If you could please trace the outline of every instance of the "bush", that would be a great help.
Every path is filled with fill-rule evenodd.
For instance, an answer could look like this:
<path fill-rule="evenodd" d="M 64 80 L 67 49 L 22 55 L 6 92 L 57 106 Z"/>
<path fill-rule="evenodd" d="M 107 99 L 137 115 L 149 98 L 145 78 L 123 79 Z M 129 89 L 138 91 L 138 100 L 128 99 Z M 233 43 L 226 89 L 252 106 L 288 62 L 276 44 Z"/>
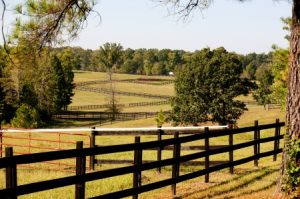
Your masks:
<path fill-rule="evenodd" d="M 22 104 L 17 110 L 15 114 L 15 116 L 11 121 L 11 123 L 13 127 L 32 128 L 38 128 L 41 124 L 40 116 L 37 110 L 25 104 Z"/>
<path fill-rule="evenodd" d="M 158 112 L 156 119 L 155 117 L 156 124 L 157 122 L 157 127 L 162 127 L 165 122 L 166 122 L 166 118 L 164 112 L 163 113 L 162 108 L 159 113 Z"/>
<path fill-rule="evenodd" d="M 287 163 L 286 174 L 284 177 L 284 182 L 283 180 L 282 188 L 289 197 L 287 198 L 291 198 L 294 199 L 299 198 L 300 194 L 300 140 L 293 139 L 291 138 L 287 138 L 290 140 L 287 144 L 285 148 L 286 148 L 286 154 L 287 152 L 286 161 Z"/>

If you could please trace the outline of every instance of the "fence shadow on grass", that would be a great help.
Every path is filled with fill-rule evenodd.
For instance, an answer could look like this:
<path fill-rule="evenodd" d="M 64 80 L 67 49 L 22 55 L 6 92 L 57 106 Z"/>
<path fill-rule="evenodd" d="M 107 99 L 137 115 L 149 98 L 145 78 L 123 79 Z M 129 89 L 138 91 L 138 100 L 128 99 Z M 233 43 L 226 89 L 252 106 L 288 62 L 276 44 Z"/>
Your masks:
<path fill-rule="evenodd" d="M 257 183 L 265 178 L 270 176 L 275 173 L 279 173 L 279 169 L 274 169 L 264 168 L 262 169 L 241 172 L 238 176 L 231 178 L 220 183 L 215 183 L 214 185 L 203 188 L 202 189 L 186 193 L 180 195 L 175 199 L 194 198 L 194 196 L 201 198 L 235 198 L 244 197 L 251 194 L 260 192 L 268 189 L 276 185 L 277 181 L 276 177 L 268 183 L 264 183 L 256 188 L 249 188 L 243 191 L 238 191 L 238 194 L 233 194 L 238 190 L 247 187 L 252 184 Z M 235 185 L 230 185 L 237 181 L 241 182 Z M 225 189 L 218 189 L 222 186 Z M 216 190 L 214 189 L 219 188 Z"/>
<path fill-rule="evenodd" d="M 89 119 L 77 121 L 69 120 L 58 119 L 50 121 L 43 127 L 60 128 L 64 128 L 81 127 L 79 128 L 85 127 L 89 127 L 98 126 L 115 123 L 116 123 L 121 121 L 114 121 L 101 119 Z"/>

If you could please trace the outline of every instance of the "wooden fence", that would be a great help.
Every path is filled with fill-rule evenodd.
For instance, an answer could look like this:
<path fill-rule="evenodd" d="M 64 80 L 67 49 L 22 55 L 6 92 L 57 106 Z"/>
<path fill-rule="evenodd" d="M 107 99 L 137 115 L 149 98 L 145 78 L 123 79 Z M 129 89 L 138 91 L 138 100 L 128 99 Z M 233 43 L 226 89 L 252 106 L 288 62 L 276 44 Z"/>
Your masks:
<path fill-rule="evenodd" d="M 114 91 L 115 94 L 119 95 L 130 96 L 134 96 L 147 98 L 164 99 L 168 100 L 172 98 L 172 96 L 166 95 L 159 95 L 144 93 L 127 92 L 125 91 Z M 75 89 L 84 91 L 100 93 L 109 94 L 111 94 L 111 90 L 109 89 L 103 88 L 99 88 L 89 87 L 79 86 L 81 87 L 76 87 Z"/>
<path fill-rule="evenodd" d="M 91 138 L 90 143 L 90 147 L 101 147 L 105 145 L 99 145 L 103 143 L 100 136 L 156 136 L 156 141 L 162 141 L 164 136 L 175 136 L 177 131 L 180 135 L 190 135 L 202 133 L 204 132 L 204 128 L 176 128 L 172 128 L 165 127 L 167 128 L 155 128 L 155 130 L 151 128 L 144 129 L 140 129 L 132 130 L 133 129 L 111 130 L 110 129 L 104 130 L 100 129 L 98 130 L 92 129 L 90 137 Z M 93 155 L 90 159 L 90 163 L 89 168 L 94 171 L 95 165 L 110 164 L 127 164 L 134 163 L 134 160 L 106 159 L 95 158 Z M 175 147 L 171 145 L 163 147 L 155 148 L 144 149 L 150 151 L 156 151 L 157 155 L 157 161 L 160 161 L 162 158 L 162 151 L 173 151 Z M 197 151 L 206 150 L 205 146 L 185 145 L 187 146 L 181 146 L 181 151 Z M 190 161 L 182 163 L 182 165 L 187 165 L 196 166 L 203 165 L 206 163 L 202 161 Z M 229 141 L 228 145 L 211 145 L 209 149 L 215 149 L 225 147 L 231 144 L 233 138 L 229 136 Z M 222 163 L 227 162 L 227 160 L 223 160 L 221 161 L 210 161 L 210 165 L 214 165 Z M 210 127 L 212 128 L 220 130 L 228 128 L 227 126 L 218 126 L 214 127 Z M 154 160 L 147 160 L 143 159 L 143 163 L 150 162 Z M 156 169 L 160 172 L 162 171 L 160 167 Z"/>
<path fill-rule="evenodd" d="M 139 84 L 156 85 L 162 85 L 173 84 L 174 82 L 173 80 L 163 79 L 130 79 L 126 79 L 124 80 L 113 80 L 113 82 L 121 82 L 132 83 Z M 91 85 L 100 84 L 110 83 L 110 81 L 108 80 L 97 80 L 93 81 L 89 81 L 81 82 L 76 83 L 76 87 Z"/>
<path fill-rule="evenodd" d="M 54 119 L 58 119 L 75 120 L 85 120 L 89 119 L 93 120 L 97 119 L 102 120 L 110 120 L 113 118 L 113 114 L 110 112 L 90 112 L 82 111 L 84 112 L 78 111 L 67 111 L 59 113 L 53 116 Z M 129 113 L 115 113 L 114 116 L 114 120 L 117 121 L 124 121 L 140 119 L 144 118 L 146 119 L 152 117 L 156 117 L 158 113 L 159 112 L 131 112 Z M 169 112 L 165 110 L 164 114 L 169 114 Z"/>
<path fill-rule="evenodd" d="M 148 106 L 152 106 L 163 105 L 170 104 L 170 102 L 169 100 L 165 100 L 163 101 L 145 102 L 141 102 L 125 104 L 117 104 L 117 106 L 121 108 L 128 107 L 135 107 Z M 100 105 L 91 105 L 73 106 L 69 106 L 68 105 L 67 110 L 72 111 L 89 110 L 94 109 L 98 109 L 107 108 L 111 106 L 112 105 L 107 104 L 104 104 Z"/>
<path fill-rule="evenodd" d="M 85 198 L 85 183 L 96 180 L 128 174 L 133 174 L 133 179 L 132 188 L 117 191 L 94 197 L 92 198 L 119 198 L 131 196 L 138 199 L 138 194 L 171 185 L 171 190 L 174 195 L 176 194 L 176 184 L 190 179 L 205 175 L 205 182 L 209 182 L 209 174 L 216 171 L 227 168 L 233 171 L 234 166 L 240 165 L 254 160 L 254 166 L 258 166 L 258 159 L 268 156 L 272 156 L 275 162 L 278 153 L 283 152 L 279 146 L 279 142 L 283 137 L 280 133 L 280 127 L 284 126 L 284 123 L 277 120 L 274 124 L 259 125 L 256 121 L 254 126 L 237 129 L 211 130 L 206 127 L 203 132 L 191 135 L 179 136 L 179 132 L 175 132 L 174 138 L 166 139 L 158 141 L 140 142 L 140 137 L 135 137 L 135 143 L 91 148 L 83 148 L 83 143 L 78 141 L 76 149 L 32 154 L 27 155 L 13 156 L 13 149 L 9 147 L 5 149 L 6 157 L 0 159 L 0 168 L 6 168 L 5 174 L 6 176 L 6 188 L 0 191 L 1 198 L 17 198 L 17 196 L 71 185 L 75 185 L 75 198 Z M 60 178 L 27 184 L 18 185 L 17 172 L 17 165 L 68 158 L 76 157 L 76 175 Z M 91 156 L 116 153 L 121 152 L 127 152 L 134 151 L 134 164 L 128 166 L 86 173 L 85 161 L 87 156 Z M 156 169 L 165 166 L 172 166 L 172 174 L 171 178 L 146 184 L 142 184 L 141 178 L 143 170 Z M 173 157 L 161 160 L 143 163 L 143 151 L 154 148 L 163 148 L 167 146 L 173 146 Z M 180 167 L 182 163 L 200 158 L 205 158 L 205 167 L 204 169 L 185 174 L 180 174 Z M 191 154 L 185 155 L 181 155 L 181 144 L 192 142 L 198 140 L 205 140 L 205 150 Z M 221 136 L 229 136 L 230 141 L 230 145 L 219 148 L 211 148 L 210 143 L 210 138 L 220 137 Z M 222 153 L 228 153 L 230 158 L 228 162 L 212 166 L 210 164 L 210 156 Z M 254 154 L 241 159 L 235 160 L 233 155 L 234 151 L 253 146 Z M 241 143 L 234 144 L 232 137 L 235 135 L 249 132 L 253 132 L 253 140 Z M 260 145 L 269 142 L 274 142 L 274 147 L 271 151 L 260 152 Z M 274 136 L 260 138 L 260 131 L 266 129 L 274 129 Z M 182 131 L 181 134 L 186 134 L 188 131 Z"/>

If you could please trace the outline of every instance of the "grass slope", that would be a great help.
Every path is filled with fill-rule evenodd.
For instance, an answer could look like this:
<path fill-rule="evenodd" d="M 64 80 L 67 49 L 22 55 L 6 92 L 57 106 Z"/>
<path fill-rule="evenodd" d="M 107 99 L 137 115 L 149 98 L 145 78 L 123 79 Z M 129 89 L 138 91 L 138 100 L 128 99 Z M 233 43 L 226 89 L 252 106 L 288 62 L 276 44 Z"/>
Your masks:
<path fill-rule="evenodd" d="M 252 162 L 235 167 L 235 172 L 232 176 L 227 169 L 210 174 L 210 183 L 204 183 L 204 176 L 184 182 L 178 184 L 177 193 L 178 198 L 267 198 L 272 198 L 279 173 L 280 161 L 279 157 L 276 163 L 272 161 L 272 157 L 269 157 L 260 159 L 258 168 L 254 167 Z M 131 187 L 132 185 L 132 175 L 125 175 L 123 176 L 88 182 L 86 186 L 86 198 L 91 197 L 110 192 Z M 238 121 L 238 126 L 240 127 L 253 125 L 254 120 L 258 120 L 260 124 L 274 122 L 277 117 L 284 121 L 284 112 L 278 109 L 265 110 L 262 106 L 254 105 L 247 105 L 248 109 Z M 72 175 L 74 173 L 59 171 L 49 171 L 46 169 L 34 169 L 19 168 L 18 173 L 18 184 L 23 184 Z M 142 92 L 154 94 L 170 95 L 174 94 L 173 84 L 155 86 L 151 85 L 127 83 L 117 83 L 115 89 L 130 92 Z M 72 105 L 77 105 L 102 104 L 106 103 L 107 96 L 101 94 L 76 90 Z M 22 196 L 19 198 L 74 198 L 74 186 L 66 187 Z M 105 123 L 101 123 L 101 127 L 144 127 L 157 126 L 153 118 L 132 121 Z M 142 180 L 144 184 L 168 178 L 171 176 L 170 167 L 165 167 L 161 174 L 154 170 L 147 171 L 142 173 Z M 97 144 L 106 145 L 110 145 L 124 143 L 133 143 L 134 137 L 129 136 L 103 136 L 97 138 Z M 94 72 L 77 71 L 75 74 L 75 82 L 99 80 L 107 78 L 107 74 Z M 172 198 L 170 187 L 167 187 L 141 194 L 140 198 Z M 99 121 L 87 121 L 83 122 L 79 121 L 65 121 L 61 123 L 56 123 L 57 127 L 86 127 L 96 126 L 100 127 Z M 40 138 L 57 139 L 68 141 L 84 140 L 84 143 L 88 143 L 88 137 L 65 136 L 57 137 L 57 135 L 35 134 L 31 134 L 32 137 Z M 127 108 L 121 111 L 128 112 L 169 110 L 171 105 L 164 105 L 162 106 L 141 107 Z M 118 96 L 118 103 L 143 102 L 154 101 L 157 99 L 151 99 L 136 97 Z M 104 159 L 132 159 L 134 154 L 129 152 L 96 157 Z M 239 159 L 253 154 L 253 147 L 247 148 L 234 152 L 234 159 Z M 234 136 L 234 143 L 239 143 L 248 141 L 253 138 L 253 133 L 248 133 Z M 115 74 L 117 80 L 126 79 L 130 79 L 145 78 L 145 76 L 120 74 Z M 218 137 L 210 140 L 211 145 L 228 143 L 228 137 Z M 56 143 L 30 141 L 33 146 L 58 147 Z M 181 166 L 181 174 L 204 168 L 200 166 Z M 211 160 L 227 160 L 229 155 L 225 153 L 218 155 L 212 156 Z M 145 159 L 152 160 L 156 159 L 156 152 L 144 152 Z M 5 173 L 3 169 L 0 173 L 0 188 L 5 188 Z M 101 165 L 96 168 L 102 170 L 114 167 L 120 167 L 124 165 Z M 274 147 L 272 143 L 268 143 L 261 146 L 262 151 L 270 150 Z M 261 137 L 274 135 L 274 131 L 262 131 Z M 143 136 L 142 141 L 156 140 L 156 136 Z M 242 96 L 238 99 L 245 101 L 253 101 L 252 97 Z M 55 166 L 48 164 L 36 164 L 35 166 L 46 168 Z M 171 151 L 167 151 L 163 153 L 163 158 L 171 157 Z M 9 140 L 17 144 L 26 144 L 26 141 L 16 140 Z M 63 145 L 62 143 L 61 148 L 74 148 L 75 145 Z M 192 142 L 192 145 L 203 145 L 203 141 Z M 172 79 L 172 77 L 146 77 L 153 78 Z M 15 150 L 26 151 L 27 149 L 14 147 Z M 193 151 L 182 151 L 183 154 L 193 153 Z M 74 160 L 65 160 L 66 163 L 74 163 Z M 29 136 L 24 134 L 15 136 Z M 37 152 L 36 149 L 30 152 Z M 94 86 L 104 86 L 99 84 Z M 9 142 L 7 138 L 4 142 Z"/>

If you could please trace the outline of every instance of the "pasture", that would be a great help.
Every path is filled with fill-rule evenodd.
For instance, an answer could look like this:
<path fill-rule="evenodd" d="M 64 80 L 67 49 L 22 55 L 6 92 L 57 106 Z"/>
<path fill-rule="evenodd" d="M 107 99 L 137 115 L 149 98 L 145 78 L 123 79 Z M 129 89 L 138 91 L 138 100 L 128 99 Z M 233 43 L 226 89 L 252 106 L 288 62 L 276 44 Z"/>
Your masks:
<path fill-rule="evenodd" d="M 155 85 L 155 83 L 161 83 L 161 81 L 169 81 L 174 79 L 174 77 L 164 76 L 148 76 L 124 74 L 114 74 L 114 79 L 118 81 L 115 84 L 115 91 L 125 91 L 131 93 L 142 93 L 158 95 L 174 96 L 174 84 L 161 84 Z M 283 111 L 279 109 L 274 109 L 264 110 L 263 106 L 256 105 L 251 95 L 247 96 L 240 96 L 239 99 L 248 103 L 247 105 L 248 111 L 246 111 L 238 121 L 238 126 L 242 127 L 243 126 L 252 125 L 254 120 L 258 120 L 263 123 L 273 122 L 277 118 L 284 122 L 285 118 Z M 107 94 L 85 91 L 79 90 L 75 90 L 75 94 L 73 98 L 71 106 L 98 105 L 107 104 L 109 97 Z M 153 118 L 149 118 L 133 121 L 129 121 L 101 123 L 101 126 L 106 127 L 141 127 L 156 126 L 156 123 Z M 75 83 L 83 82 L 107 80 L 108 76 L 107 73 L 78 71 L 75 74 Z M 166 111 L 171 109 L 170 103 L 166 105 L 131 107 L 125 106 L 120 112 L 157 112 L 161 110 Z M 161 99 L 149 98 L 145 97 L 131 96 L 117 95 L 116 100 L 118 104 L 125 104 L 143 102 L 157 102 L 163 100 Z M 99 126 L 100 122 L 73 122 L 67 121 L 66 125 L 71 126 L 80 126 L 81 124 L 85 126 Z M 87 85 L 87 87 L 96 88 L 108 88 L 108 83 L 100 83 L 98 84 Z M 142 78 L 142 81 L 132 82 L 125 81 L 123 83 L 122 80 L 137 80 Z M 87 110 L 90 111 L 104 111 L 107 109 L 104 108 L 100 109 Z M 64 125 L 64 123 L 59 125 L 60 126 Z M 154 81 L 148 81 L 152 79 Z"/>
<path fill-rule="evenodd" d="M 204 183 L 204 176 L 177 184 L 177 194 L 178 198 L 273 198 L 273 194 L 275 189 L 281 161 L 281 155 L 276 162 L 273 162 L 271 156 L 259 160 L 259 167 L 254 167 L 252 162 L 235 167 L 234 174 L 230 174 L 227 169 L 212 173 L 210 176 L 210 183 Z M 252 126 L 255 119 L 258 120 L 260 124 L 273 123 L 277 117 L 284 122 L 284 113 L 279 109 L 274 109 L 266 110 L 261 106 L 250 103 L 247 105 L 248 111 L 239 119 L 237 124 L 239 127 Z M 124 176 L 93 181 L 86 184 L 87 190 L 86 197 L 92 197 L 99 194 L 111 192 L 117 190 L 128 188 L 132 186 L 132 175 L 122 175 Z M 44 169 L 19 168 L 18 173 L 19 184 L 23 184 L 72 175 L 66 171 L 55 171 L 47 169 L 54 166 L 50 164 L 36 164 L 37 167 L 43 167 Z M 156 85 L 152 84 L 146 84 L 152 81 L 143 81 L 143 83 L 121 82 L 117 82 L 115 86 L 116 90 L 129 92 L 155 94 L 156 95 L 174 95 L 174 84 L 160 84 Z M 75 94 L 71 106 L 79 106 L 95 104 L 101 105 L 107 103 L 108 96 L 102 93 L 75 90 Z M 21 196 L 20 198 L 58 198 L 74 198 L 74 186 L 67 186 L 67 187 Z M 101 123 L 101 127 L 155 127 L 156 123 L 153 118 L 149 118 L 130 121 Z M 163 167 L 161 174 L 155 170 L 151 170 L 143 172 L 142 179 L 143 184 L 165 179 L 171 175 L 171 171 L 170 167 Z M 109 145 L 134 142 L 134 136 L 102 136 L 96 140 L 96 144 Z M 85 82 L 99 80 L 104 80 L 108 77 L 106 73 L 88 72 L 81 72 L 79 71 L 75 73 L 75 82 Z M 125 107 L 120 111 L 125 112 L 153 112 L 161 110 L 165 111 L 170 110 L 170 105 L 160 105 L 158 106 Z M 170 187 L 160 189 L 142 194 L 138 198 L 172 198 Z M 161 99 L 119 95 L 117 98 L 118 103 L 125 104 L 136 102 L 149 102 L 160 101 Z M 84 127 L 99 126 L 98 121 L 60 121 L 56 126 L 71 127 Z M 155 79 L 172 80 L 172 77 L 156 77 L 152 76 L 148 77 L 136 75 L 116 74 L 115 77 L 117 80 L 140 79 Z M 133 153 L 119 153 L 108 156 L 100 156 L 96 158 L 123 159 L 133 159 Z M 249 147 L 234 153 L 234 159 L 239 159 L 253 153 L 253 147 Z M 252 133 L 234 136 L 234 143 L 240 143 L 248 141 L 254 137 Z M 62 136 L 58 138 L 70 142 L 81 140 L 85 143 L 89 143 L 89 137 L 77 138 L 70 136 Z M 217 145 L 228 144 L 228 137 L 218 137 L 210 140 L 212 145 Z M 32 140 L 30 144 L 35 146 L 58 147 L 57 142 L 53 143 L 37 141 Z M 188 173 L 192 171 L 202 169 L 204 166 L 181 166 L 181 173 Z M 103 170 L 114 167 L 120 167 L 123 165 L 109 165 L 103 164 L 96 166 L 96 170 Z M 219 161 L 228 159 L 228 154 L 222 154 L 214 156 L 212 160 Z M 157 157 L 155 152 L 147 151 L 145 154 L 146 159 L 153 160 Z M 0 189 L 5 187 L 4 169 L 0 174 Z M 141 136 L 141 142 L 155 140 L 156 136 Z M 273 147 L 272 143 L 263 144 L 262 151 L 268 150 Z M 171 156 L 171 151 L 164 151 L 162 155 L 163 160 Z M 107 84 L 94 84 L 87 87 L 106 88 Z M 262 137 L 267 136 L 274 135 L 274 131 L 269 130 L 262 133 Z M 253 102 L 251 96 L 241 96 L 240 99 L 249 102 Z M 30 136 L 35 137 L 44 138 L 43 134 L 33 133 Z M 47 135 L 48 139 L 58 140 L 57 135 Z M 25 144 L 25 141 L 15 139 L 15 144 Z M 62 144 L 59 147 L 64 148 L 72 148 L 72 145 Z M 192 143 L 194 145 L 203 145 L 202 141 Z M 64 162 L 72 164 L 75 160 L 67 160 Z M 103 111 L 106 109 L 97 109 L 94 111 Z M 22 150 L 22 148 L 13 147 L 17 150 Z M 164 136 L 163 139 L 170 138 L 170 136 Z M 187 155 L 193 151 L 186 151 Z M 283 128 L 281 134 L 285 133 Z M 36 152 L 39 150 L 34 150 L 30 152 Z M 89 131 L 84 133 L 88 135 Z"/>

